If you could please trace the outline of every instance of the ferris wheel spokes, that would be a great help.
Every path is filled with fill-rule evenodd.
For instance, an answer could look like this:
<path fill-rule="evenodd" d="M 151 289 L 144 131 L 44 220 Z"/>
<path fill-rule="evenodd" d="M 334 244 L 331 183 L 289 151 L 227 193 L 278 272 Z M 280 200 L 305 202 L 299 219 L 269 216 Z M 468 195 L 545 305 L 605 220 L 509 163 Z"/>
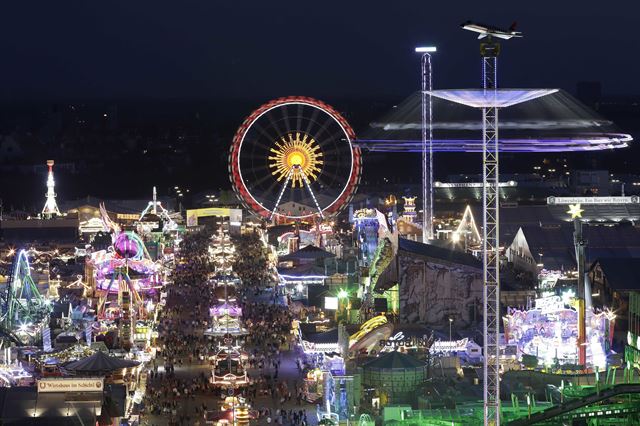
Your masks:
<path fill-rule="evenodd" d="M 270 214 L 269 219 L 271 221 L 273 217 L 276 212 L 289 181 L 294 172 L 293 167 L 291 167 L 282 186 L 282 188 L 280 192 L 274 207 Z"/>
<path fill-rule="evenodd" d="M 305 183 L 318 210 L 321 219 L 324 219 L 324 215 L 322 210 L 311 187 L 309 180 L 306 175 L 302 169 L 300 169 L 300 172 L 304 182 Z M 294 167 L 298 167 L 300 166 L 296 166 Z"/>
<path fill-rule="evenodd" d="M 342 116 L 329 105 L 311 98 L 294 96 L 274 100 L 262 105 L 245 120 L 235 134 L 229 156 L 229 171 L 234 189 L 245 206 L 268 221 L 278 216 L 284 219 L 301 219 L 319 215 L 323 220 L 326 216 L 336 214 L 347 205 L 359 182 L 361 167 L 360 150 L 351 144 L 355 136 L 353 130 Z M 294 209 L 280 209 L 281 204 L 288 206 L 290 202 L 303 205 Z"/>

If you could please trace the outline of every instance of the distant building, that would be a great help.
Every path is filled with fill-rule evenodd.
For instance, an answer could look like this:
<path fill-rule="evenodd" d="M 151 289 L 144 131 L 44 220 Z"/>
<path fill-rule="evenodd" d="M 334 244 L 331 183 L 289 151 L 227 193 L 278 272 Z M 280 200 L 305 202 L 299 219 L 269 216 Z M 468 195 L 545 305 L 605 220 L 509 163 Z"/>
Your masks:
<path fill-rule="evenodd" d="M 609 172 L 606 170 L 573 170 L 570 175 L 569 184 L 569 188 L 572 194 L 578 195 L 595 196 L 606 196 L 610 195 L 610 181 Z"/>
<path fill-rule="evenodd" d="M 634 292 L 640 292 L 640 252 L 637 257 L 628 257 L 622 256 L 614 258 L 600 258 L 593 263 L 589 271 L 593 304 L 597 307 L 608 307 L 616 313 L 616 330 L 618 334 L 617 339 L 625 339 L 624 333 L 630 328 L 628 313 L 629 309 L 630 294 Z"/>
<path fill-rule="evenodd" d="M 79 236 L 79 223 L 78 216 L 72 214 L 61 218 L 51 219 L 38 219 L 38 218 L 22 220 L 18 219 L 15 220 L 7 219 L 0 221 L 0 232 L 4 241 L 8 243 L 17 244 L 30 242 L 51 243 L 71 243 L 76 241 Z"/>
<path fill-rule="evenodd" d="M 125 416 L 125 411 L 127 392 L 125 385 L 111 384 L 104 384 L 104 392 L 39 392 L 37 386 L 25 387 L 21 386 L 11 387 L 0 387 L 0 415 L 4 423 L 9 424 L 57 425 L 76 424 L 120 424 L 120 419 Z M 96 381 L 102 381 L 102 378 L 97 378 Z"/>

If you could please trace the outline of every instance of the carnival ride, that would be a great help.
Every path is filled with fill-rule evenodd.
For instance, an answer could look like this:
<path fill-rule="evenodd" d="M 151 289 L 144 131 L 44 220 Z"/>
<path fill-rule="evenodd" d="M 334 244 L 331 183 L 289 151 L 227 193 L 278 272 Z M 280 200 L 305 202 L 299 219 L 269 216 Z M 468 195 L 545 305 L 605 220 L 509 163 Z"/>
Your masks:
<path fill-rule="evenodd" d="M 123 347 L 128 348 L 133 344 L 137 320 L 145 319 L 153 309 L 153 303 L 145 302 L 145 298 L 161 286 L 160 272 L 161 262 L 152 260 L 141 237 L 132 231 L 124 231 L 116 224 L 111 221 L 103 205 L 99 208 L 105 225 L 111 232 L 112 244 L 106 249 L 93 252 L 87 260 L 88 281 L 93 285 L 93 296 L 98 298 L 96 305 L 96 313 L 99 320 L 116 320 L 118 325 L 120 342 Z"/>
<path fill-rule="evenodd" d="M 323 219 L 338 212 L 349 202 L 359 182 L 361 167 L 360 149 L 353 145 L 355 134 L 344 118 L 332 107 L 320 101 L 306 97 L 285 97 L 266 103 L 253 112 L 243 123 L 234 136 L 229 158 L 229 173 L 234 190 L 247 208 L 265 219 L 291 220 L 316 218 Z"/>
<path fill-rule="evenodd" d="M 55 198 L 56 198 L 55 189 L 55 182 L 53 174 L 53 170 L 54 160 L 47 160 L 46 164 L 47 164 L 48 169 L 47 186 L 46 201 L 42 211 L 42 215 L 47 218 L 49 218 L 62 215 L 57 205 Z"/>
<path fill-rule="evenodd" d="M 177 232 L 178 226 L 171 214 L 167 209 L 162 206 L 161 202 L 157 200 L 157 195 L 156 188 L 154 185 L 153 190 L 153 197 L 152 199 L 141 213 L 137 222 L 140 227 L 142 232 L 149 232 L 156 228 L 160 224 L 156 222 L 156 219 L 163 221 L 162 232 Z M 155 219 L 150 221 L 148 219 L 150 218 Z"/>
<path fill-rule="evenodd" d="M 361 209 L 354 212 L 353 219 L 357 244 L 359 248 L 360 260 L 361 265 L 367 267 L 372 263 L 378 245 L 379 237 L 379 229 L 381 226 L 381 219 L 378 214 L 378 209 Z"/>
<path fill-rule="evenodd" d="M 1 319 L 4 329 L 9 332 L 19 327 L 23 329 L 29 325 L 33 325 L 45 319 L 50 312 L 50 305 L 46 299 L 41 294 L 31 275 L 31 267 L 29 263 L 28 254 L 27 250 L 19 250 L 15 256 L 12 271 L 7 283 L 6 289 L 3 296 L 2 305 L 3 309 Z"/>
<path fill-rule="evenodd" d="M 225 301 L 225 302 L 221 304 L 210 308 L 210 317 L 219 317 L 224 315 L 228 315 L 229 317 L 238 318 L 242 316 L 242 308 L 236 304 Z"/>
<path fill-rule="evenodd" d="M 564 402 L 528 416 L 506 422 L 506 426 L 529 426 L 551 421 L 563 424 L 569 424 L 574 421 L 584 419 L 614 419 L 614 423 L 596 423 L 600 424 L 637 424 L 632 418 L 637 420 L 640 412 L 640 402 L 637 397 L 640 392 L 640 383 L 624 383 L 609 385 L 599 386 L 578 398 Z M 610 402 L 602 406 L 601 402 Z M 614 401 L 617 397 L 618 401 Z"/>
<path fill-rule="evenodd" d="M 285 232 L 277 236 L 277 240 L 278 244 L 276 249 L 277 255 L 287 255 L 307 246 L 312 245 L 319 247 L 325 247 L 334 233 L 334 230 L 330 223 L 323 223 L 308 229 L 301 229 L 297 226 L 294 230 Z"/>
<path fill-rule="evenodd" d="M 537 300 L 553 299 L 557 298 L 558 303 L 551 304 L 547 303 L 527 311 L 511 309 L 504 319 L 505 339 L 508 344 L 516 344 L 518 359 L 523 355 L 536 356 L 540 364 L 547 366 L 569 364 L 580 365 L 578 349 L 578 310 L 563 303 L 559 296 Z M 606 366 L 607 355 L 612 344 L 615 316 L 611 311 L 594 312 L 587 312 L 586 331 L 586 363 L 585 368 L 596 370 L 604 370 Z"/>
<path fill-rule="evenodd" d="M 379 315 L 370 319 L 361 325 L 360 329 L 349 338 L 349 357 L 353 358 L 358 356 L 362 352 L 371 353 L 380 351 L 380 341 L 388 339 L 392 334 L 394 328 L 393 324 L 388 322 L 387 317 L 383 315 Z"/>
<path fill-rule="evenodd" d="M 99 318 L 104 316 L 109 297 L 113 292 L 121 296 L 123 292 L 130 292 L 135 307 L 142 307 L 143 299 L 139 292 L 149 291 L 159 284 L 159 265 L 152 261 L 140 237 L 132 231 L 126 231 L 118 234 L 111 248 L 93 253 L 88 261 L 95 270 L 96 292 L 100 294 L 97 310 Z M 129 271 L 134 271 L 139 277 L 132 280 Z"/>

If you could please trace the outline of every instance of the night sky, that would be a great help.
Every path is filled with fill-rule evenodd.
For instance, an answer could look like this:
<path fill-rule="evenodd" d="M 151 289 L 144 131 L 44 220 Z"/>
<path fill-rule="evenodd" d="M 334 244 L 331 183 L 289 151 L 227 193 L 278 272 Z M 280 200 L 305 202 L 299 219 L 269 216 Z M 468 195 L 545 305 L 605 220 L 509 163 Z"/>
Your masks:
<path fill-rule="evenodd" d="M 173 98 L 226 99 L 259 99 L 294 94 L 322 97 L 403 97 L 417 88 L 417 58 L 413 46 L 432 43 L 440 48 L 435 61 L 435 87 L 478 86 L 479 64 L 475 35 L 459 29 L 459 24 L 468 19 L 506 27 L 515 20 L 526 38 L 505 43 L 501 60 L 502 86 L 559 86 L 573 91 L 577 80 L 601 80 L 605 94 L 640 94 L 638 44 L 639 36 L 640 3 L 629 1 L 460 1 L 280 1 L 169 1 L 95 0 L 35 1 L 24 0 L 2 3 L 0 30 L 0 100 Z"/>
<path fill-rule="evenodd" d="M 419 88 L 419 56 L 413 51 L 417 45 L 437 45 L 434 61 L 434 88 L 480 87 L 480 57 L 476 35 L 459 28 L 468 19 L 507 28 L 514 20 L 526 37 L 503 42 L 499 78 L 501 87 L 560 87 L 574 93 L 578 81 L 601 81 L 604 95 L 639 96 L 640 2 L 627 1 L 485 1 L 315 1 L 125 0 L 3 1 L 0 10 L 0 134 L 36 135 L 39 143 L 20 164 L 43 164 L 48 157 L 60 162 L 85 160 L 81 153 L 97 131 L 100 142 L 82 175 L 66 176 L 61 169 L 58 173 L 59 192 L 65 200 L 80 196 L 145 197 L 153 184 L 166 194 L 175 184 L 195 189 L 228 188 L 227 155 L 233 132 L 253 109 L 272 98 L 293 95 L 313 96 L 335 106 L 360 134 L 367 126 Z M 403 184 L 419 181 L 419 156 L 407 154 L 368 154 L 365 159 L 363 182 L 373 184 L 388 176 Z M 640 146 L 622 152 L 577 154 L 571 166 L 635 173 Z M 33 190 L 43 181 L 40 176 L 15 177 L 0 174 L 0 198 L 17 203 L 28 202 L 39 205 L 42 193 Z M 451 173 L 479 173 L 478 155 L 446 154 L 437 156 L 436 178 L 445 179 Z M 173 143 L 183 132 L 198 140 L 177 158 L 162 153 L 146 154 L 162 142 Z M 546 156 L 505 156 L 503 173 L 529 171 Z M 625 131 L 638 136 L 637 108 L 607 115 Z M 76 129 L 68 126 L 71 106 L 79 104 L 90 117 L 82 138 L 74 137 Z M 121 181 L 139 185 L 111 185 L 111 163 L 126 160 L 126 176 L 120 171 Z M 103 113 L 117 110 L 119 126 L 113 134 L 102 122 Z M 136 150 L 123 154 L 124 142 L 128 135 L 144 135 Z M 56 111 L 66 111 L 62 131 L 43 138 L 56 122 Z M 62 153 L 58 148 L 66 138 L 79 145 Z M 160 166 L 166 173 L 153 173 Z"/>

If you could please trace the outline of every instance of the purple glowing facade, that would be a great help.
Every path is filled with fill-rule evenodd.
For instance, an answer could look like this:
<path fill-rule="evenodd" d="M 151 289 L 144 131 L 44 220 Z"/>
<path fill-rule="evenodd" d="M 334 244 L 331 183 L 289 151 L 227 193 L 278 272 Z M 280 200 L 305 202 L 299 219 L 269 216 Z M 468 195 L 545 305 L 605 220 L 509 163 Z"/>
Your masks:
<path fill-rule="evenodd" d="M 551 139 L 500 139 L 498 145 L 501 152 L 525 153 L 540 152 L 596 151 L 623 148 L 628 147 L 632 139 L 631 135 L 620 133 L 604 134 L 585 135 L 578 137 Z M 421 152 L 421 141 L 417 140 L 355 140 L 356 145 L 368 151 L 375 152 Z M 482 139 L 433 139 L 432 152 L 482 152 Z"/>
<path fill-rule="evenodd" d="M 225 315 L 232 317 L 237 318 L 242 316 L 242 309 L 235 304 L 225 302 L 225 303 L 211 307 L 209 311 L 211 317 L 219 317 Z"/>

